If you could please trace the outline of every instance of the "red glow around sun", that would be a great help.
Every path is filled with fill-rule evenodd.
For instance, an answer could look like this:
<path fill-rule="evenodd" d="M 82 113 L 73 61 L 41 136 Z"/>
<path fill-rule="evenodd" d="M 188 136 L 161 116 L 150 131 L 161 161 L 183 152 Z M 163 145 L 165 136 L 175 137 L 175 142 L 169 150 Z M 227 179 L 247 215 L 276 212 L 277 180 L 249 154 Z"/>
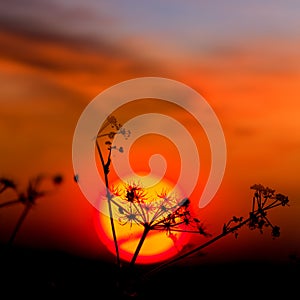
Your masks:
<path fill-rule="evenodd" d="M 169 234 L 165 231 L 151 230 L 148 234 L 144 242 L 135 263 L 142 264 L 150 264 L 163 261 L 176 255 L 188 241 L 189 237 L 187 233 L 181 232 L 176 232 Z M 130 262 L 133 256 L 142 235 L 144 227 L 133 222 L 126 222 L 121 224 L 119 217 L 115 217 L 114 222 L 118 243 L 120 259 L 125 261 Z M 100 209 L 101 212 L 97 212 L 95 219 L 96 230 L 101 241 L 114 256 L 116 253 L 111 227 L 110 219 L 107 212 L 103 213 L 103 209 Z M 156 196 L 157 191 L 161 189 L 169 188 L 172 186 L 167 181 L 163 181 L 150 188 L 147 189 L 147 196 Z"/>

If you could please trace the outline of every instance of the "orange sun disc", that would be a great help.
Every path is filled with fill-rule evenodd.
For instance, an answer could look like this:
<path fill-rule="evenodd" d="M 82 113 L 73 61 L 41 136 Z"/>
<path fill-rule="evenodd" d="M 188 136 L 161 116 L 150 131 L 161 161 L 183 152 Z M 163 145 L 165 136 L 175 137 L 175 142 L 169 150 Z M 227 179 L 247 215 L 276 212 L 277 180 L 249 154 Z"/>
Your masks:
<path fill-rule="evenodd" d="M 153 220 L 156 216 L 163 220 L 163 214 L 157 215 L 158 209 L 155 205 L 157 201 L 161 201 L 161 195 L 166 195 L 168 191 L 172 190 L 172 194 L 177 200 L 181 200 L 182 195 L 177 188 L 173 190 L 174 186 L 165 179 L 154 185 L 148 188 L 140 179 L 137 185 L 132 178 L 130 179 L 116 182 L 112 190 L 112 194 L 117 194 L 119 198 L 123 198 L 119 202 L 113 198 L 112 207 L 115 231 L 118 243 L 118 248 L 120 259 L 129 262 L 133 259 L 135 252 L 142 237 L 145 228 L 143 220 Z M 189 239 L 188 234 L 178 231 L 171 232 L 164 229 L 160 230 L 149 230 L 136 259 L 135 263 L 140 264 L 152 264 L 166 260 L 174 256 L 180 252 Z M 112 254 L 116 255 L 116 249 L 114 244 L 111 224 L 108 209 L 108 201 L 104 199 L 100 203 L 101 209 L 97 214 L 95 220 L 96 230 L 101 241 Z M 150 211 L 143 208 L 147 206 L 143 200 L 143 206 L 139 203 L 130 203 L 124 206 L 124 197 L 128 188 L 137 187 L 134 191 L 137 191 L 138 197 L 149 200 L 151 199 L 147 207 L 155 207 L 151 217 L 146 216 Z"/>

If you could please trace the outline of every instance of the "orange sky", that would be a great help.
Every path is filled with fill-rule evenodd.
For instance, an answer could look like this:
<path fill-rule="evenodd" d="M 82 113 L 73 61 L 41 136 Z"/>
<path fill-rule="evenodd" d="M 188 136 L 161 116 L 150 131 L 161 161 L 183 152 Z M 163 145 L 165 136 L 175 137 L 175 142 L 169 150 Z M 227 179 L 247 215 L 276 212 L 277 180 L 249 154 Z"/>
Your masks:
<path fill-rule="evenodd" d="M 137 7 L 139 25 L 133 22 L 129 14 L 129 7 L 122 9 L 114 0 L 111 8 L 100 1 L 95 11 L 89 0 L 82 10 L 78 3 L 71 9 L 56 2 L 48 8 L 50 12 L 56 12 L 54 21 L 47 17 L 47 4 L 31 2 L 36 12 L 18 6 L 18 1 L 12 1 L 11 6 L 0 13 L 0 99 L 1 103 L 0 118 L 1 141 L 0 154 L 0 175 L 13 178 L 23 186 L 29 178 L 39 173 L 63 173 L 65 181 L 55 194 L 40 200 L 37 206 L 31 211 L 19 233 L 16 243 L 21 244 L 62 249 L 84 255 L 101 256 L 106 250 L 99 240 L 94 225 L 94 209 L 82 194 L 73 180 L 72 151 L 72 139 L 76 124 L 82 112 L 91 100 L 107 88 L 122 81 L 143 76 L 164 77 L 180 81 L 199 92 L 210 104 L 222 124 L 227 146 L 227 161 L 224 179 L 215 199 L 206 207 L 199 211 L 199 215 L 207 224 L 208 229 L 216 234 L 232 215 L 248 215 L 252 196 L 249 187 L 255 183 L 261 183 L 289 196 L 291 207 L 277 209 L 270 218 L 281 227 L 282 235 L 278 241 L 273 241 L 267 233 L 262 238 L 258 232 L 253 233 L 244 230 L 237 241 L 231 236 L 207 250 L 212 260 L 236 256 L 268 258 L 271 252 L 274 259 L 286 259 L 291 252 L 300 253 L 300 212 L 298 182 L 300 166 L 300 123 L 299 119 L 300 103 L 300 60 L 299 19 L 293 9 L 278 3 L 272 8 L 255 1 L 244 9 L 238 6 L 232 0 L 225 10 L 207 6 L 207 13 L 215 19 L 196 18 L 193 11 L 206 9 L 193 2 L 190 10 L 177 0 L 169 12 L 163 5 L 159 8 L 154 5 L 147 10 L 144 2 Z M 4 208 L 0 212 L 0 240 L 6 241 L 22 208 Z M 181 19 L 176 23 L 177 12 L 183 7 Z M 159 10 L 156 22 L 151 22 L 151 17 Z M 244 21 L 239 12 L 248 17 Z"/>

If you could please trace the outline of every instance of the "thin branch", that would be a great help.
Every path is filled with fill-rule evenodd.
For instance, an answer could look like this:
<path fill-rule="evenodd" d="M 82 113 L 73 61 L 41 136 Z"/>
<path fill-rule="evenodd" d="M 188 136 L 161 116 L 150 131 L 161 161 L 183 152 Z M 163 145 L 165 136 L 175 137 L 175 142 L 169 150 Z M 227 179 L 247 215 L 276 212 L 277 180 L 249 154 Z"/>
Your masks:
<path fill-rule="evenodd" d="M 146 238 L 146 237 L 150 230 L 150 228 L 149 224 L 144 224 L 144 230 L 142 235 L 140 239 L 134 254 L 132 259 L 130 263 L 130 267 L 134 267 L 133 266 L 135 263 L 140 251 L 143 244 Z"/>
<path fill-rule="evenodd" d="M 101 162 L 103 169 L 105 181 L 106 189 L 106 197 L 107 195 L 109 214 L 111 227 L 114 243 L 116 253 L 117 265 L 120 269 L 121 264 L 120 259 L 119 248 L 116 233 L 112 209 L 111 201 L 112 199 L 111 194 L 109 189 L 108 176 L 108 169 L 110 161 L 111 147 L 110 150 L 109 155 L 107 163 L 104 162 L 104 159 L 98 142 L 96 139 L 96 145 L 98 153 L 100 157 Z"/>
<path fill-rule="evenodd" d="M 26 217 L 33 205 L 29 203 L 30 204 L 26 204 L 26 205 L 12 233 L 8 242 L 8 244 L 10 247 L 13 243 L 18 232 Z"/>
<path fill-rule="evenodd" d="M 2 203 L 0 204 L 0 208 L 1 208 L 9 206 L 20 203 L 19 199 L 16 199 L 8 201 L 4 203 Z"/>
<path fill-rule="evenodd" d="M 161 264 L 144 275 L 144 278 L 146 278 L 153 273 L 165 268 L 195 253 L 198 252 L 204 248 L 215 242 L 220 239 L 235 231 L 250 221 L 250 216 L 249 218 L 245 220 L 237 225 L 231 228 L 226 231 L 224 231 L 220 234 L 213 238 L 207 242 L 193 249 L 166 262 Z"/>

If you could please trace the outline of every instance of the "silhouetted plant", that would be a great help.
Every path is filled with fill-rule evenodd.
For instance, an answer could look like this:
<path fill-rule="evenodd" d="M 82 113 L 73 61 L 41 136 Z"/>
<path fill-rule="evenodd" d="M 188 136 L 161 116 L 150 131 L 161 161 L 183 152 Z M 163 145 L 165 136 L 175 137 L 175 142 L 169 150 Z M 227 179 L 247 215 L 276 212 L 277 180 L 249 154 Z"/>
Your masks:
<path fill-rule="evenodd" d="M 127 139 L 130 135 L 130 131 L 126 131 L 114 116 L 109 116 L 106 120 L 102 125 L 100 129 L 96 138 L 96 147 L 99 155 L 101 166 L 102 166 L 106 189 L 106 197 L 108 201 L 108 206 L 111 226 L 115 248 L 116 254 L 117 264 L 120 269 L 121 264 L 120 259 L 118 242 L 117 240 L 114 222 L 114 218 L 112 210 L 111 199 L 111 194 L 109 188 L 109 184 L 108 175 L 110 170 L 109 169 L 111 162 L 111 154 L 112 150 L 117 150 L 123 153 L 123 148 L 121 147 L 117 148 L 116 146 L 112 146 L 112 141 L 116 134 L 122 134 Z M 99 144 L 99 139 L 105 137 L 105 144 L 107 148 L 108 152 L 107 157 L 104 157 L 101 148 Z"/>
<path fill-rule="evenodd" d="M 121 134 L 126 140 L 130 135 L 130 131 L 123 128 L 122 124 L 118 123 L 114 116 L 109 116 L 100 129 L 95 140 L 95 144 L 103 174 L 106 190 L 106 197 L 108 212 L 115 250 L 116 258 L 117 274 L 116 283 L 120 293 L 119 296 L 128 296 L 133 297 L 138 296 L 137 285 L 163 269 L 201 251 L 231 233 L 238 239 L 240 227 L 246 226 L 251 230 L 257 230 L 262 234 L 266 230 L 270 230 L 273 239 L 280 237 L 280 227 L 272 223 L 269 217 L 269 211 L 275 207 L 284 206 L 290 206 L 288 197 L 260 184 L 255 184 L 249 187 L 253 191 L 253 195 L 250 213 L 246 216 L 234 216 L 223 224 L 219 234 L 213 236 L 206 229 L 203 222 L 192 212 L 190 199 L 180 197 L 164 188 L 160 191 L 156 191 L 156 195 L 149 195 L 143 185 L 137 182 L 128 182 L 115 186 L 110 185 L 109 178 L 111 163 L 112 151 L 123 152 L 123 147 L 113 145 L 113 140 L 117 134 Z M 53 190 L 53 186 L 61 185 L 63 179 L 62 175 L 49 176 L 39 175 L 28 181 L 26 189 L 20 191 L 17 184 L 9 178 L 0 178 L 0 195 L 4 197 L 0 201 L 0 208 L 5 208 L 15 205 L 23 205 L 24 209 L 16 224 L 8 241 L 8 245 L 12 245 L 23 223 L 31 208 L 37 204 L 37 200 L 47 195 Z M 137 260 L 145 241 L 151 231 L 157 231 L 164 232 L 176 245 L 178 233 L 186 233 L 206 237 L 205 241 L 201 240 L 195 248 L 187 247 L 178 250 L 178 254 L 147 271 L 137 277 L 135 271 Z M 129 264 L 121 262 L 118 240 L 115 227 L 115 222 L 122 226 L 135 224 L 143 229 Z M 4 198 L 9 189 L 14 196 L 8 200 Z M 289 257 L 293 261 L 299 261 L 298 255 L 294 254 Z M 80 181 L 79 174 L 74 174 L 75 183 Z M 46 181 L 50 182 L 51 189 L 47 188 Z"/>
<path fill-rule="evenodd" d="M 280 227 L 272 224 L 267 216 L 269 210 L 274 208 L 278 206 L 289 206 L 289 201 L 288 197 L 279 193 L 275 193 L 275 190 L 271 189 L 260 184 L 255 184 L 249 188 L 254 190 L 254 194 L 252 202 L 252 208 L 249 214 L 248 218 L 240 217 L 233 216 L 228 222 L 223 225 L 222 232 L 208 241 L 198 246 L 193 249 L 174 258 L 160 265 L 149 272 L 147 276 L 154 272 L 156 272 L 184 258 L 202 250 L 213 243 L 229 234 L 234 234 L 237 239 L 238 235 L 238 231 L 242 226 L 246 225 L 252 230 L 258 229 L 263 234 L 263 228 L 267 227 L 271 227 L 271 234 L 273 238 L 278 238 L 280 235 Z"/>
<path fill-rule="evenodd" d="M 109 116 L 99 131 L 96 141 L 96 145 L 104 175 L 106 187 L 106 196 L 112 233 L 115 247 L 118 269 L 121 270 L 121 261 L 119 253 L 119 247 L 115 227 L 115 221 L 122 225 L 129 224 L 135 224 L 144 228 L 141 236 L 129 265 L 130 272 L 126 274 L 124 282 L 119 283 L 124 293 L 133 296 L 137 296 L 136 289 L 131 290 L 131 284 L 134 277 L 132 271 L 143 244 L 149 232 L 154 230 L 163 231 L 176 243 L 176 233 L 183 232 L 205 236 L 209 240 L 192 249 L 178 253 L 178 255 L 160 264 L 156 267 L 144 274 L 139 280 L 147 278 L 156 272 L 189 256 L 201 251 L 208 246 L 229 234 L 234 234 L 237 239 L 239 229 L 243 226 L 248 226 L 250 230 L 259 230 L 262 234 L 265 228 L 271 228 L 271 234 L 274 239 L 280 236 L 280 227 L 272 224 L 268 216 L 269 210 L 279 206 L 289 206 L 289 200 L 287 196 L 277 193 L 272 189 L 259 184 L 255 184 L 249 188 L 254 191 L 251 210 L 248 217 L 238 217 L 234 216 L 227 222 L 223 226 L 219 235 L 213 236 L 206 231 L 203 223 L 196 217 L 192 215 L 190 208 L 190 200 L 186 198 L 180 199 L 164 190 L 158 192 L 155 198 L 149 196 L 143 186 L 135 182 L 130 183 L 126 183 L 122 186 L 110 186 L 108 178 L 111 162 L 111 154 L 112 150 L 123 152 L 123 148 L 113 145 L 112 142 L 116 134 L 122 134 L 125 138 L 129 138 L 130 132 L 126 130 L 117 121 L 115 117 Z M 100 145 L 100 138 L 107 138 L 104 143 L 108 152 L 105 160 Z M 108 129 L 108 133 L 104 131 Z"/>
<path fill-rule="evenodd" d="M 43 197 L 52 192 L 43 185 L 47 179 L 51 184 L 55 186 L 61 184 L 64 178 L 59 174 L 52 176 L 48 176 L 41 174 L 34 178 L 29 180 L 25 191 L 19 191 L 16 184 L 13 180 L 6 178 L 0 178 L 0 194 L 2 194 L 9 189 L 14 190 L 15 198 L 8 200 L 0 204 L 0 208 L 8 207 L 12 205 L 21 204 L 25 206 L 18 220 L 8 241 L 8 245 L 12 245 L 19 230 L 30 210 L 36 204 L 38 199 Z"/>
<path fill-rule="evenodd" d="M 154 199 L 147 194 L 147 190 L 139 184 L 132 182 L 134 183 L 125 183 L 122 190 L 119 186 L 116 189 L 112 188 L 110 199 L 112 204 L 115 206 L 114 215 L 121 225 L 136 223 L 135 224 L 143 227 L 143 233 L 136 248 L 129 266 L 134 265 L 144 242 L 149 232 L 154 230 L 158 231 L 165 232 L 167 236 L 176 242 L 176 233 L 180 232 L 189 233 L 197 233 L 207 237 L 211 235 L 205 230 L 203 223 L 197 218 L 192 216 L 190 208 L 190 200 L 187 198 L 180 200 L 174 195 L 164 190 L 158 193 Z"/>

